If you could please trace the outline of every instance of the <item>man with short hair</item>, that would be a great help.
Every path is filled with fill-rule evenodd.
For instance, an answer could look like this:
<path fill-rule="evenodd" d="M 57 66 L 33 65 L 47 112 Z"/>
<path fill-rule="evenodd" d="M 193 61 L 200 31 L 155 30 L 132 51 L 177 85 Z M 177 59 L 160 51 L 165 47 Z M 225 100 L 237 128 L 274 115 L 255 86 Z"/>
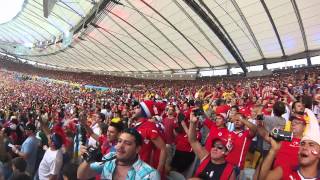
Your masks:
<path fill-rule="evenodd" d="M 289 180 L 318 179 L 320 179 L 319 169 L 320 163 L 320 128 L 316 118 L 314 114 L 308 109 L 305 110 L 310 118 L 310 126 L 307 132 L 301 140 L 301 141 L 298 153 L 297 153 L 299 165 L 297 168 L 293 168 L 284 164 L 283 166 L 278 166 L 274 169 L 271 170 L 272 163 L 280 148 L 282 145 L 271 138 L 270 139 L 272 145 L 269 153 L 262 165 L 261 170 L 261 174 L 259 178 L 264 179 L 269 179 L 276 180 L 280 179 Z"/>
<path fill-rule="evenodd" d="M 81 163 L 78 169 L 77 174 L 77 179 L 87 179 L 101 173 L 101 179 L 109 179 L 107 180 L 116 179 L 123 180 L 127 179 L 152 180 L 159 180 L 160 176 L 158 172 L 150 166 L 141 160 L 139 156 L 139 152 L 143 143 L 143 138 L 135 128 L 131 128 L 123 131 L 119 137 L 118 142 L 116 146 L 116 152 L 111 152 L 104 156 L 101 162 L 93 162 L 93 163 L 85 161 Z M 81 152 L 83 154 L 87 152 L 86 148 L 83 148 Z"/>
<path fill-rule="evenodd" d="M 17 176 L 21 174 L 25 174 L 26 169 L 27 165 L 27 162 L 21 157 L 17 157 L 13 159 L 12 158 L 11 164 L 12 162 L 12 176 L 8 179 L 12 179 L 12 178 Z"/>
<path fill-rule="evenodd" d="M 43 179 L 50 180 L 55 180 L 59 179 L 59 176 L 62 169 L 63 159 L 63 153 L 61 149 L 63 142 L 62 137 L 55 133 L 50 136 L 50 139 L 49 143 L 50 147 L 47 149 L 39 166 L 38 174 L 40 180 L 45 180 Z"/>
<path fill-rule="evenodd" d="M 35 136 L 36 126 L 30 123 L 26 126 L 25 130 L 26 134 L 28 137 L 23 143 L 21 147 L 21 151 L 15 146 L 12 147 L 12 151 L 20 157 L 22 157 L 26 160 L 27 164 L 26 172 L 30 175 L 33 176 L 33 175 L 35 171 L 35 166 L 37 155 L 37 153 L 39 142 Z"/>

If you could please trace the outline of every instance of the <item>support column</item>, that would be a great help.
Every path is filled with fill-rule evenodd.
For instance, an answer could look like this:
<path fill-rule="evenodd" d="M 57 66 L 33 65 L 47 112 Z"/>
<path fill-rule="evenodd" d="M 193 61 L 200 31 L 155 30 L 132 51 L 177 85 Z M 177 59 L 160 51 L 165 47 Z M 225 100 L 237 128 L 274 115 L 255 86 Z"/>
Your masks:
<path fill-rule="evenodd" d="M 311 66 L 312 65 L 310 56 L 308 56 L 307 59 L 307 66 Z"/>

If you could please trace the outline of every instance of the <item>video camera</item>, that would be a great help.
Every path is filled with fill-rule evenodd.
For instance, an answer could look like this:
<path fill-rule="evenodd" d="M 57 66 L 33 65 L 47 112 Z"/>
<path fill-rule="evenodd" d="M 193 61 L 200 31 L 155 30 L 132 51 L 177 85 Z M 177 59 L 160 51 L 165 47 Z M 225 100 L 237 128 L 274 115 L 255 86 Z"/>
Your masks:
<path fill-rule="evenodd" d="M 102 160 L 102 154 L 99 149 L 92 146 L 89 146 L 87 152 L 82 155 L 83 159 L 88 162 L 93 162 L 97 161 L 98 162 Z"/>
<path fill-rule="evenodd" d="M 293 133 L 288 131 L 286 131 L 279 129 L 276 128 L 272 130 L 270 134 L 270 138 L 271 136 L 274 140 L 279 141 L 287 141 L 291 142 L 293 138 Z"/>

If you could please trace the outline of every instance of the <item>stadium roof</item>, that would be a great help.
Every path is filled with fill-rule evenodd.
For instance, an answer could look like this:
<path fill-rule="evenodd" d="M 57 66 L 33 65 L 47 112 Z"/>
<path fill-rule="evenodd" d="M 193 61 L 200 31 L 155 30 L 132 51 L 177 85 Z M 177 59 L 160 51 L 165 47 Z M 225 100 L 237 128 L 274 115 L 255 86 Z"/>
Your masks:
<path fill-rule="evenodd" d="M 26 0 L 20 13 L 9 22 L 0 24 L 0 51 L 18 57 L 49 65 L 87 71 L 134 72 L 181 72 L 193 70 L 232 67 L 240 67 L 245 70 L 246 66 L 284 61 L 320 55 L 320 0 L 195 0 L 95 0 L 80 0 L 76 1 L 58 0 L 48 18 L 43 17 L 43 1 L 37 0 Z"/>

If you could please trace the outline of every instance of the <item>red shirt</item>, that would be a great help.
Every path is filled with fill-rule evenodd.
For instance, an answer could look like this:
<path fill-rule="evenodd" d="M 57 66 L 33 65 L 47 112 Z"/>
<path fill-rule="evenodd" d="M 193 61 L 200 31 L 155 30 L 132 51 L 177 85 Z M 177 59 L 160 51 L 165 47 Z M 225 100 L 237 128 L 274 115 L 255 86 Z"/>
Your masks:
<path fill-rule="evenodd" d="M 137 131 L 142 135 L 143 139 L 143 144 L 140 151 L 139 155 L 142 160 L 150 165 L 151 165 L 151 155 L 155 147 L 151 140 L 158 138 L 160 135 L 156 126 L 155 123 L 148 121 L 149 120 L 145 118 L 141 118 L 137 124 L 136 123 Z"/>
<path fill-rule="evenodd" d="M 100 146 L 101 152 L 104 155 L 110 152 L 114 152 L 116 151 L 115 148 L 116 142 L 108 142 L 107 140 L 107 136 L 105 135 L 100 135 L 98 141 Z"/>
<path fill-rule="evenodd" d="M 302 180 L 302 179 L 299 174 L 298 170 L 290 168 L 286 166 L 285 167 L 281 167 L 282 169 L 283 174 L 282 176 L 282 180 Z M 320 180 L 320 177 L 319 176 L 315 178 L 318 180 Z M 302 174 L 301 176 L 303 177 Z"/>
<path fill-rule="evenodd" d="M 292 169 L 298 166 L 298 155 L 299 147 L 301 139 L 297 138 L 293 138 L 291 142 L 285 141 L 284 140 L 281 144 L 281 146 L 276 156 L 273 168 L 276 168 L 277 166 L 281 166 L 285 165 Z"/>
<path fill-rule="evenodd" d="M 234 131 L 230 132 L 233 144 L 233 148 L 232 149 L 226 158 L 227 161 L 233 165 L 240 168 L 241 170 L 245 167 L 244 166 L 246 155 L 249 149 L 253 137 L 250 136 L 250 131 L 248 130 L 244 130 L 246 131 L 236 132 Z"/>
<path fill-rule="evenodd" d="M 174 142 L 175 137 L 174 136 L 174 127 L 175 121 L 174 123 L 175 118 L 169 118 L 167 117 L 163 119 L 164 131 L 164 135 L 165 143 L 168 144 L 173 144 Z"/>
<path fill-rule="evenodd" d="M 207 126 L 210 130 L 210 131 L 205 144 L 205 148 L 206 148 L 208 152 L 210 152 L 212 145 L 212 140 L 216 138 L 221 137 L 228 138 L 229 132 L 227 128 L 226 127 L 220 128 L 217 127 L 214 122 L 208 119 L 207 118 L 204 122 L 204 125 Z"/>
<path fill-rule="evenodd" d="M 187 152 L 192 152 L 192 149 L 190 144 L 188 140 L 188 137 L 186 133 L 180 133 L 176 136 L 175 140 L 176 148 L 176 150 Z M 199 132 L 197 132 L 197 137 L 195 137 L 199 140 L 201 136 Z"/>

